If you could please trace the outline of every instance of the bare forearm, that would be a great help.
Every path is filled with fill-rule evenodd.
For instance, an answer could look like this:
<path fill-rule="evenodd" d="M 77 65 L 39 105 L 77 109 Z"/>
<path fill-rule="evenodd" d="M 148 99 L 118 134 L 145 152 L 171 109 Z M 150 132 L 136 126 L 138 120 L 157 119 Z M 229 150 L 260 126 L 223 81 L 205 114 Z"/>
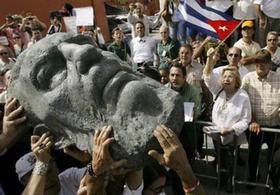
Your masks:
<path fill-rule="evenodd" d="M 5 135 L 6 134 L 1 133 L 3 134 L 0 134 L 0 153 L 4 151 L 5 149 L 10 147 L 14 141 L 15 141 L 16 137 L 14 139 L 10 137 Z"/>
<path fill-rule="evenodd" d="M 256 6 L 255 4 L 255 9 L 256 13 L 258 16 L 258 17 L 263 19 L 265 16 L 266 15 L 262 12 L 261 7 L 258 3 Z"/>
<path fill-rule="evenodd" d="M 213 60 L 208 57 L 206 63 L 206 64 L 203 70 L 203 75 L 209 76 L 210 75 L 211 75 L 213 70 L 214 64 Z"/>
<path fill-rule="evenodd" d="M 23 195 L 44 195 L 44 190 L 45 186 L 46 176 L 39 175 L 33 174 L 32 174 L 30 179 L 22 194 Z"/>
<path fill-rule="evenodd" d="M 196 184 L 197 180 L 197 179 L 192 170 L 189 164 L 188 164 L 183 172 L 179 174 L 177 173 L 181 179 L 182 183 L 184 189 L 187 189 L 191 187 L 195 184 Z M 185 195 L 204 195 L 205 193 L 203 188 L 201 184 L 198 186 L 197 186 L 193 192 L 185 192 Z"/>
<path fill-rule="evenodd" d="M 253 62 L 254 64 L 255 58 L 256 57 L 251 56 L 249 57 L 243 57 L 240 61 L 241 64 L 245 66 L 248 65 L 252 64 Z"/>

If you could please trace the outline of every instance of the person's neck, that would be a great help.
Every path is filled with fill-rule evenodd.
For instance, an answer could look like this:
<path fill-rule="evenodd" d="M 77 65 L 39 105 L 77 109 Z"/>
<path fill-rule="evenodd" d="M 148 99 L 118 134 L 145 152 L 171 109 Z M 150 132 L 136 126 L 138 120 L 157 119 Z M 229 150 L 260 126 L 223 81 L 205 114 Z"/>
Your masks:
<path fill-rule="evenodd" d="M 252 43 L 252 39 L 249 37 L 243 37 L 243 41 L 248 44 L 251 44 Z"/>
<path fill-rule="evenodd" d="M 120 46 L 122 45 L 122 41 L 120 40 L 115 40 L 115 43 Z"/>
<path fill-rule="evenodd" d="M 273 54 L 276 52 L 277 48 L 278 47 L 267 47 L 267 50 L 271 52 Z"/>
<path fill-rule="evenodd" d="M 226 88 L 228 87 L 224 88 L 224 89 L 226 96 L 226 100 L 232 99 L 230 98 L 236 93 L 237 89 L 235 88 Z"/>
<path fill-rule="evenodd" d="M 233 63 L 228 65 L 231 67 L 237 67 L 238 69 L 238 63 Z"/>
<path fill-rule="evenodd" d="M 5 63 L 9 63 L 10 61 L 10 59 L 8 58 L 2 58 L 2 61 Z"/>
<path fill-rule="evenodd" d="M 138 14 L 138 16 L 141 20 L 144 16 L 143 14 Z"/>
<path fill-rule="evenodd" d="M 185 67 L 190 66 L 191 65 L 191 61 L 181 60 L 181 64 Z"/>
<path fill-rule="evenodd" d="M 167 39 L 163 39 L 162 42 L 164 44 L 166 44 L 168 41 L 168 37 Z"/>
<path fill-rule="evenodd" d="M 259 78 L 264 79 L 266 78 L 269 73 L 268 71 L 266 74 L 257 74 Z"/>
<path fill-rule="evenodd" d="M 183 88 L 183 86 L 179 87 L 175 87 L 171 86 L 171 90 L 172 89 L 177 92 L 180 93 L 182 92 Z"/>

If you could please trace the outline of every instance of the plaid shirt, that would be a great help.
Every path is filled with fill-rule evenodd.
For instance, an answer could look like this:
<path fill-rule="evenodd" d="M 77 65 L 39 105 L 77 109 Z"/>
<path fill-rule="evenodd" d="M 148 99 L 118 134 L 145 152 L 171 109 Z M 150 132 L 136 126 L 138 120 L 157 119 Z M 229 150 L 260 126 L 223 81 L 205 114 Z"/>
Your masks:
<path fill-rule="evenodd" d="M 280 125 L 280 75 L 274 72 L 270 71 L 266 78 L 260 78 L 255 71 L 247 74 L 243 79 L 242 84 L 242 88 L 247 91 L 251 102 L 252 112 L 252 118 L 262 126 L 269 127 L 274 127 Z"/>

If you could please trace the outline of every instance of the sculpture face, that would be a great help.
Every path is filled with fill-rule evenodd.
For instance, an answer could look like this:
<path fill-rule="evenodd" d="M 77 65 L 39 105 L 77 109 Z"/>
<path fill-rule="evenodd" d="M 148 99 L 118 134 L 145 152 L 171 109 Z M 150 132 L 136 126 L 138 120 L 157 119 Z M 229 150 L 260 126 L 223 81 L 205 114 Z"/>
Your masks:
<path fill-rule="evenodd" d="M 45 124 L 55 136 L 57 144 L 65 145 L 74 143 L 82 149 L 90 149 L 92 134 L 96 128 L 100 128 L 105 125 L 112 125 L 114 129 L 114 135 L 116 142 L 112 144 L 111 150 L 114 159 L 128 158 L 133 166 L 141 166 L 146 160 L 146 154 L 148 149 L 157 145 L 152 141 L 153 131 L 158 124 L 165 123 L 179 133 L 182 123 L 182 108 L 180 97 L 170 89 L 166 88 L 159 83 L 140 74 L 133 73 L 130 68 L 122 65 L 116 56 L 109 52 L 98 50 L 92 45 L 87 37 L 81 36 L 72 37 L 65 33 L 56 33 L 42 40 L 21 54 L 12 72 L 9 90 L 10 95 L 17 98 L 24 107 L 32 125 Z"/>

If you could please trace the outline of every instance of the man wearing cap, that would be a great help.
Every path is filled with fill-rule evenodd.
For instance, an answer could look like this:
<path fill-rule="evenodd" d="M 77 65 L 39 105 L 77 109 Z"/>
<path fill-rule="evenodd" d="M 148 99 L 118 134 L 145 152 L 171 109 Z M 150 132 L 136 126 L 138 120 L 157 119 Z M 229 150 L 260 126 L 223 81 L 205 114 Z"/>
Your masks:
<path fill-rule="evenodd" d="M 69 168 L 59 174 L 55 163 L 51 157 L 50 150 L 53 145 L 53 141 L 50 135 L 45 132 L 41 137 L 37 136 L 31 136 L 31 146 L 32 152 L 30 152 L 21 157 L 16 163 L 15 168 L 20 182 L 25 186 L 26 186 L 22 194 L 25 195 L 34 195 L 47 194 L 54 195 L 52 194 L 67 195 L 76 195 L 80 182 L 82 178 L 86 171 L 86 168 Z"/>
<path fill-rule="evenodd" d="M 253 41 L 254 28 L 254 24 L 253 21 L 247 20 L 242 23 L 242 38 L 234 44 L 234 47 L 236 47 L 242 50 L 242 58 L 240 62 L 243 65 L 251 72 L 255 70 L 254 64 L 253 63 L 255 59 L 254 55 L 261 49 L 259 44 L 257 42 Z"/>
<path fill-rule="evenodd" d="M 274 72 L 270 70 L 271 62 L 271 55 L 267 50 L 263 49 L 258 51 L 255 57 L 255 62 L 256 70 L 245 75 L 242 81 L 242 88 L 248 93 L 250 100 L 252 108 L 252 120 L 249 126 L 249 131 L 251 134 L 251 139 L 249 145 L 249 165 L 250 181 L 255 183 L 256 179 L 256 172 L 261 144 L 261 138 L 263 133 L 264 137 L 264 141 L 268 146 L 270 152 L 273 144 L 274 133 L 264 132 L 261 131 L 263 127 L 275 128 L 279 129 L 280 127 L 280 77 Z M 277 164 L 277 162 L 273 162 L 273 166 Z M 279 148 L 277 145 L 275 149 Z M 276 166 L 271 168 L 277 168 Z M 278 164 L 279 167 L 279 161 Z"/>

